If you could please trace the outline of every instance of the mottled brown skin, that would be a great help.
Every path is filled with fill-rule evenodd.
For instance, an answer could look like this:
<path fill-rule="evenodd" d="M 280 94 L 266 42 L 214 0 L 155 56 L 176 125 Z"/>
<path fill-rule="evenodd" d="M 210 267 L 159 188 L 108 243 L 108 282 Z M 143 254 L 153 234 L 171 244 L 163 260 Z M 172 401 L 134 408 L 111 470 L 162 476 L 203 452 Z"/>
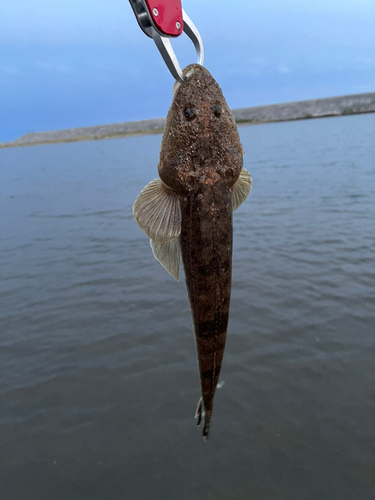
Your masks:
<path fill-rule="evenodd" d="M 205 414 L 204 437 L 208 438 L 211 414 L 225 347 L 230 302 L 232 250 L 232 199 L 231 188 L 238 178 L 243 164 L 243 152 L 236 125 L 220 88 L 208 71 L 198 65 L 192 65 L 185 69 L 185 73 L 194 66 L 195 71 L 177 90 L 167 117 L 166 125 L 161 147 L 159 174 L 162 181 L 179 195 L 182 215 L 180 240 L 182 256 L 195 333 L 203 403 Z"/>

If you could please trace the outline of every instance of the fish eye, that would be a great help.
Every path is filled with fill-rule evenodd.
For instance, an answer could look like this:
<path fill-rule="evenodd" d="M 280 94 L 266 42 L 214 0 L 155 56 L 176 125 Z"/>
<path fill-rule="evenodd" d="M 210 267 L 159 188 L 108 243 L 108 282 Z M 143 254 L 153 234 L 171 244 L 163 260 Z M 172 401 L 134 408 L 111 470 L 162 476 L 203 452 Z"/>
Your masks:
<path fill-rule="evenodd" d="M 213 106 L 214 114 L 217 118 L 221 118 L 220 117 L 222 113 L 222 109 L 220 105 L 218 104 L 216 104 Z"/>
<path fill-rule="evenodd" d="M 197 111 L 194 107 L 190 106 L 186 106 L 184 110 L 184 115 L 188 121 L 191 121 L 196 118 L 197 114 Z"/>

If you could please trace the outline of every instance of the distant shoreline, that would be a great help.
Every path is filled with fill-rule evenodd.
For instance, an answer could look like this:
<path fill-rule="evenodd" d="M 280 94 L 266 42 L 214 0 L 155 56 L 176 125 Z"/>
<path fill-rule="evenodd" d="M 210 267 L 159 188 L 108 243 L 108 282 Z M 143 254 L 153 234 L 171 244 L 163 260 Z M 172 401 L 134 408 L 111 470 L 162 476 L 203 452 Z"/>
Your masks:
<path fill-rule="evenodd" d="M 238 125 L 251 125 L 317 118 L 369 113 L 375 112 L 375 92 L 310 100 L 237 109 L 231 110 Z M 11 142 L 0 143 L 0 148 L 29 146 L 104 139 L 155 134 L 163 133 L 165 118 L 154 119 L 119 123 L 115 124 L 94 126 L 43 132 L 29 133 Z"/>

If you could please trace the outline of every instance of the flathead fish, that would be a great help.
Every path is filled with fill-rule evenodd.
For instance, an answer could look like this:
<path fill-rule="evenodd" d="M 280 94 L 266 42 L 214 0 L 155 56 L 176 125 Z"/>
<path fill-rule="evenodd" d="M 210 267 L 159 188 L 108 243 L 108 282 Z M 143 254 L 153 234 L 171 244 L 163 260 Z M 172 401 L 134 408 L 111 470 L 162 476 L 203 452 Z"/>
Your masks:
<path fill-rule="evenodd" d="M 190 303 L 197 350 L 202 396 L 198 404 L 196 415 L 199 423 L 204 414 L 203 437 L 208 440 L 213 402 L 223 358 L 227 331 L 231 289 L 232 247 L 232 214 L 248 196 L 252 182 L 250 174 L 243 167 L 243 151 L 236 124 L 219 86 L 210 73 L 201 66 L 194 64 L 185 68 L 186 81 L 175 84 L 173 101 L 167 116 L 161 147 L 158 169 L 160 178 L 153 181 L 144 188 L 134 203 L 133 214 L 140 228 L 150 237 L 153 254 L 166 270 L 178 280 L 180 262 L 182 258 Z"/>

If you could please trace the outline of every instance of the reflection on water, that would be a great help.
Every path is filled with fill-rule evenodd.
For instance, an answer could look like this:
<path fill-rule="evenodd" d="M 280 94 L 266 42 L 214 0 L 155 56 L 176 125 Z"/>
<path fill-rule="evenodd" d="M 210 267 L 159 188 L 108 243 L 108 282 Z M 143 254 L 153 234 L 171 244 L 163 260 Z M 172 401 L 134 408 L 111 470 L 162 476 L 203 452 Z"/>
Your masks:
<path fill-rule="evenodd" d="M 147 240 L 132 218 L 131 206 L 138 193 L 157 171 L 160 136 L 156 136 L 0 150 L 0 228 L 1 310 L 0 337 L 0 497 L 5 500 L 160 499 L 310 499 L 371 500 L 375 499 L 374 356 L 375 295 L 374 221 L 375 217 L 375 114 L 240 128 L 245 154 L 245 166 L 253 175 L 253 189 L 248 199 L 235 213 L 232 303 L 227 345 L 221 378 L 225 383 L 216 395 L 210 443 L 203 443 L 193 418 L 199 387 L 189 307 L 184 282 L 176 283 L 152 256 Z"/>

